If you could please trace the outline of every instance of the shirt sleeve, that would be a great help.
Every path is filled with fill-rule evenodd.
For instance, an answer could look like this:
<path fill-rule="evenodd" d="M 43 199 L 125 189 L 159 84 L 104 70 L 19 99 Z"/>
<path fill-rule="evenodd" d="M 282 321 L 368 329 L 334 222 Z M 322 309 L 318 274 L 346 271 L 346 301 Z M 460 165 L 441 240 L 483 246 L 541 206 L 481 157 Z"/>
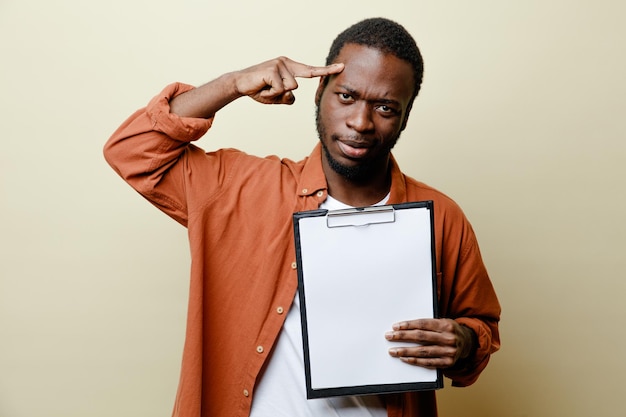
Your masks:
<path fill-rule="evenodd" d="M 452 318 L 459 323 L 470 328 L 476 336 L 475 340 L 477 344 L 474 348 L 471 356 L 461 361 L 453 367 L 443 370 L 444 374 L 452 380 L 452 385 L 460 387 L 471 385 L 476 381 L 489 362 L 491 354 L 500 349 L 500 342 L 498 325 L 501 312 L 501 308 L 494 289 L 483 262 L 475 235 L 469 223 L 465 221 L 459 256 L 455 266 L 454 277 L 448 313 L 448 317 Z"/>
<path fill-rule="evenodd" d="M 115 131 L 104 147 L 104 156 L 113 169 L 129 184 L 152 203 L 183 225 L 187 225 L 187 199 L 185 193 L 185 160 L 189 159 L 189 154 L 196 154 L 200 157 L 204 157 L 204 152 L 190 144 L 204 135 L 212 125 L 213 119 L 189 118 L 179 116 L 170 112 L 169 102 L 174 97 L 195 88 L 185 84 L 175 83 L 168 86 L 145 107 L 135 112 Z"/>

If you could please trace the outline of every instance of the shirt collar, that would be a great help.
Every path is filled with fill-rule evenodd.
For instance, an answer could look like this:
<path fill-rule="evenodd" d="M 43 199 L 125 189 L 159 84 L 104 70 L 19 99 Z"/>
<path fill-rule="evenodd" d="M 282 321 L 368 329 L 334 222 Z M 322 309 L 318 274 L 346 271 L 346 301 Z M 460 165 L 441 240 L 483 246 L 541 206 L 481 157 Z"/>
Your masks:
<path fill-rule="evenodd" d="M 312 152 L 306 160 L 298 186 L 297 192 L 298 196 L 305 196 L 312 195 L 320 191 L 327 191 L 327 182 L 322 168 L 321 155 L 321 145 L 319 142 L 315 147 Z"/>
<path fill-rule="evenodd" d="M 389 200 L 387 204 L 397 204 L 407 202 L 407 198 L 406 179 L 404 175 L 401 171 L 397 162 L 392 153 L 390 159 L 391 181 L 390 196 Z"/>

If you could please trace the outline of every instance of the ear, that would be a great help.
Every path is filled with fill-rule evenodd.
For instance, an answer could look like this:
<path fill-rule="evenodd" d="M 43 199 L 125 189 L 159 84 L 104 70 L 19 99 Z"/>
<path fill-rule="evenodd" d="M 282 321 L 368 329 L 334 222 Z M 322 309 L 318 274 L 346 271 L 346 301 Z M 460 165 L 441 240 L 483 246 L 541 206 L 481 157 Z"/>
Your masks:
<path fill-rule="evenodd" d="M 315 94 L 315 102 L 316 106 L 319 106 L 321 101 L 322 96 L 325 88 L 328 83 L 328 81 L 327 76 L 320 76 L 318 87 Z"/>

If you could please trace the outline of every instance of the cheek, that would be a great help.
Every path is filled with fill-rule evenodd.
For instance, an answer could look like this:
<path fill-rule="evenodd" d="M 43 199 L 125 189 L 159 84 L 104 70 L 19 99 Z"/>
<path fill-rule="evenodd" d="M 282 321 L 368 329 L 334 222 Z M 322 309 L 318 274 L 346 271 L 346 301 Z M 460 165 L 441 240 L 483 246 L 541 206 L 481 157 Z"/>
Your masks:
<path fill-rule="evenodd" d="M 382 137 L 395 137 L 399 135 L 402 129 L 402 120 L 397 118 L 391 119 L 382 118 L 376 121 L 376 129 Z"/>
<path fill-rule="evenodd" d="M 340 123 L 344 116 L 341 108 L 335 106 L 327 100 L 322 100 L 318 109 L 318 119 L 320 123 L 323 123 L 326 128 L 331 130 L 335 127 Z"/>

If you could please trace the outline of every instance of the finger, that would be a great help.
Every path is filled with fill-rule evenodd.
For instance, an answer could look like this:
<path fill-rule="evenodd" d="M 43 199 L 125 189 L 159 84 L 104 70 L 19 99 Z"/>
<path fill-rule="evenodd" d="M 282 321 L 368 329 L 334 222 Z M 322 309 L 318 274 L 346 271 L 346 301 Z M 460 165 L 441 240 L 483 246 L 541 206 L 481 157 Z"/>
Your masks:
<path fill-rule="evenodd" d="M 405 357 L 397 358 L 405 363 L 412 365 L 417 366 L 423 367 L 429 369 L 434 369 L 441 368 L 443 369 L 451 367 L 454 364 L 452 360 L 448 358 L 427 358 Z"/>
<path fill-rule="evenodd" d="M 289 105 L 293 104 L 295 101 L 295 97 L 292 91 L 286 91 L 281 97 L 281 99 L 280 104 L 284 104 Z"/>
<path fill-rule="evenodd" d="M 282 86 L 285 91 L 289 91 L 294 90 L 298 88 L 298 84 L 295 78 L 292 74 L 287 71 L 284 72 L 286 73 L 281 73 L 281 78 L 282 78 L 281 82 Z"/>
<path fill-rule="evenodd" d="M 396 357 L 404 357 L 427 358 L 453 358 L 456 352 L 455 348 L 447 346 L 423 345 L 418 346 L 414 346 L 394 347 L 389 349 L 389 355 Z"/>
<path fill-rule="evenodd" d="M 421 358 L 406 358 L 402 357 L 404 358 L 399 358 L 401 361 L 411 365 L 418 366 L 428 369 L 432 369 L 443 368 L 447 367 L 439 361 L 435 359 L 431 359 L 429 358 L 425 359 Z"/>
<path fill-rule="evenodd" d="M 439 330 L 440 326 L 438 319 L 414 319 L 416 320 L 411 320 L 395 323 L 391 326 L 395 330 L 418 329 L 428 330 L 435 331 Z"/>
<path fill-rule="evenodd" d="M 449 344 L 450 342 L 447 337 L 443 336 L 441 333 L 425 330 L 415 330 L 398 330 L 385 333 L 385 338 L 390 341 L 405 342 L 411 342 L 421 344 Z"/>
<path fill-rule="evenodd" d="M 298 85 L 294 78 L 288 72 L 286 68 L 278 66 L 280 67 L 265 80 L 266 87 L 260 91 L 258 97 L 259 101 L 268 104 L 293 104 L 295 97 L 291 90 L 297 89 Z"/>
<path fill-rule="evenodd" d="M 344 67 L 344 63 L 336 63 L 326 66 L 319 67 L 311 66 L 307 66 L 303 73 L 296 76 L 307 78 L 319 77 L 337 74 L 343 71 Z"/>
<path fill-rule="evenodd" d="M 441 333 L 454 332 L 455 328 L 458 324 L 454 320 L 450 319 L 426 319 L 419 319 L 400 322 L 393 324 L 392 327 L 395 330 L 400 330 L 417 329 Z"/>
<path fill-rule="evenodd" d="M 385 333 L 385 339 L 392 341 L 405 341 L 423 344 L 437 344 L 451 346 L 456 344 L 456 334 L 453 327 L 457 324 L 453 320 L 445 319 L 419 319 L 417 320 L 407 321 L 394 324 L 393 327 L 394 330 Z"/>
<path fill-rule="evenodd" d="M 389 355 L 398 358 L 404 362 L 414 365 L 429 367 L 441 367 L 443 368 L 452 366 L 455 362 L 455 349 L 447 347 L 425 346 L 419 346 L 417 347 L 398 347 L 389 349 Z"/>
<path fill-rule="evenodd" d="M 285 104 L 289 105 L 295 103 L 295 98 L 294 94 L 290 91 L 286 91 L 278 95 L 275 91 L 267 90 L 262 93 L 254 99 L 260 102 L 266 104 Z"/>
<path fill-rule="evenodd" d="M 289 71 L 294 77 L 305 78 L 309 78 L 320 77 L 340 73 L 344 68 L 344 63 L 336 63 L 326 66 L 313 66 L 300 63 L 287 58 L 284 61 Z"/>

